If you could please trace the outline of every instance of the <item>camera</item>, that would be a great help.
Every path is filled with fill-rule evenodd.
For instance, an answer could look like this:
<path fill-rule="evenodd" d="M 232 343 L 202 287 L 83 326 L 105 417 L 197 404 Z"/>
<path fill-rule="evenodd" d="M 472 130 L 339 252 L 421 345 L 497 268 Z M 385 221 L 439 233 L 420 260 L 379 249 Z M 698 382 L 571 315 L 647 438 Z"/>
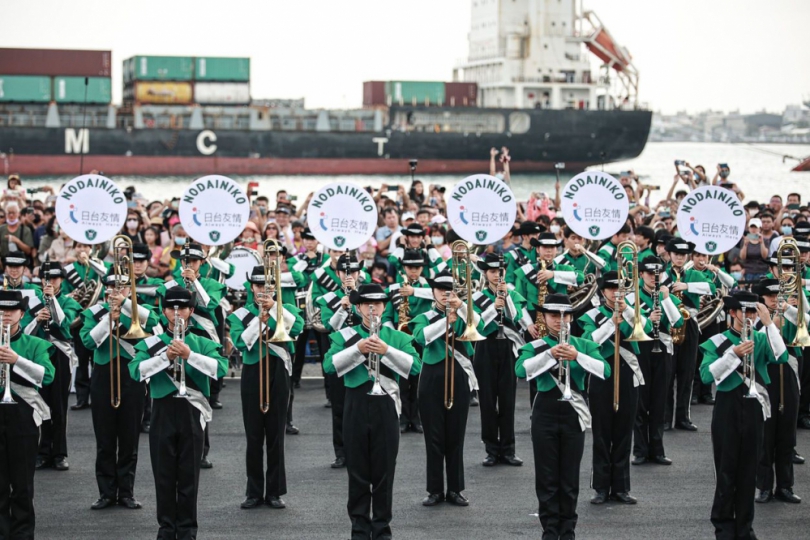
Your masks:
<path fill-rule="evenodd" d="M 416 168 L 418 163 L 418 160 L 416 159 L 410 159 L 409 162 L 410 167 L 412 170 Z"/>
<path fill-rule="evenodd" d="M 649 185 L 645 186 L 651 191 L 655 191 L 660 190 L 660 186 L 656 185 Z"/>
<path fill-rule="evenodd" d="M 560 169 L 560 170 L 565 168 L 565 163 L 563 162 L 559 162 L 554 164 L 555 169 Z"/>
<path fill-rule="evenodd" d="M 675 160 L 674 164 L 675 164 L 676 168 L 678 166 L 683 166 L 685 165 L 685 161 L 683 160 Z"/>
<path fill-rule="evenodd" d="M 296 201 L 298 200 L 298 196 L 296 195 L 290 195 L 288 198 L 289 201 Z"/>
<path fill-rule="evenodd" d="M 399 186 L 395 185 L 391 186 L 388 186 L 387 188 L 387 192 L 396 192 L 399 190 Z"/>

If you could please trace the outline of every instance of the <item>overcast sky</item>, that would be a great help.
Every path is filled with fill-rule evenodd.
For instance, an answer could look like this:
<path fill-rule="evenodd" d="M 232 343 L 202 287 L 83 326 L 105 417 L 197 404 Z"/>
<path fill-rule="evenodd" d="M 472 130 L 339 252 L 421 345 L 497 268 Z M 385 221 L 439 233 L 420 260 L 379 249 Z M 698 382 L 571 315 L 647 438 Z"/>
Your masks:
<path fill-rule="evenodd" d="M 113 52 L 114 102 L 121 102 L 121 62 L 132 55 L 251 56 L 253 98 L 306 97 L 308 107 L 360 107 L 363 80 L 451 80 L 453 65 L 466 56 L 471 0 L 212 0 L 139 2 L 112 0 L 2 0 L 3 29 L 0 33 L 0 47 L 107 49 Z M 788 104 L 798 104 L 803 96 L 810 96 L 810 0 L 585 0 L 585 8 L 595 11 L 618 41 L 629 49 L 640 72 L 640 98 L 652 108 L 666 112 L 703 110 L 780 111 Z"/>

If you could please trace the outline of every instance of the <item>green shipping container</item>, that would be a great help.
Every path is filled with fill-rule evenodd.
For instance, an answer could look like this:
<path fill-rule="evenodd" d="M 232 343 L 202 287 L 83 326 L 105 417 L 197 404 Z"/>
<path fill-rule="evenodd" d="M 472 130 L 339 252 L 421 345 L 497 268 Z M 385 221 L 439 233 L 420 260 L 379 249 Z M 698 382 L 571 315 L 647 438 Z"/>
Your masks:
<path fill-rule="evenodd" d="M 85 103 L 85 90 L 84 77 L 55 77 L 54 80 L 53 92 L 54 100 L 58 103 Z M 87 98 L 86 102 L 92 104 L 109 104 L 111 101 L 111 79 L 100 77 L 88 77 L 87 94 Z"/>
<path fill-rule="evenodd" d="M 190 81 L 193 77 L 193 57 L 147 56 L 136 56 L 124 61 L 124 79 L 125 83 L 137 81 L 153 81 L 157 80 L 174 81 Z"/>
<path fill-rule="evenodd" d="M 386 83 L 386 97 L 390 104 L 440 105 L 445 103 L 445 86 L 444 82 L 421 81 L 390 81 Z"/>
<path fill-rule="evenodd" d="M 194 78 L 198 81 L 221 81 L 248 82 L 250 79 L 250 58 L 203 57 L 195 57 L 195 71 Z"/>
<path fill-rule="evenodd" d="M 47 103 L 51 101 L 51 78 L 47 76 L 10 76 L 0 75 L 0 102 L 29 102 Z"/>

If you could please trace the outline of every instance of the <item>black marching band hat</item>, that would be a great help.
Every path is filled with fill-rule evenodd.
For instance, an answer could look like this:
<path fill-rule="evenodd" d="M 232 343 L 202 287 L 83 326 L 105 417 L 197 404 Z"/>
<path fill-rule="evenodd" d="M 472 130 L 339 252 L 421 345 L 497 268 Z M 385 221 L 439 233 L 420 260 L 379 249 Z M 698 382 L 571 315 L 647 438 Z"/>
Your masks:
<path fill-rule="evenodd" d="M 427 280 L 431 288 L 434 289 L 446 291 L 453 291 L 453 277 L 449 268 L 445 268 L 433 278 Z"/>
<path fill-rule="evenodd" d="M 361 285 L 358 289 L 351 291 L 349 298 L 352 305 L 357 305 L 365 303 L 382 302 L 384 303 L 389 301 L 388 295 L 380 284 L 373 283 Z"/>
<path fill-rule="evenodd" d="M 602 274 L 598 281 L 598 285 L 600 289 L 611 288 L 619 288 L 619 282 L 618 273 L 615 271 L 609 271 Z"/>
<path fill-rule="evenodd" d="M 143 243 L 133 243 L 132 248 L 132 256 L 134 261 L 142 261 L 150 259 L 151 255 L 148 245 Z"/>
<path fill-rule="evenodd" d="M 18 267 L 21 266 L 26 266 L 28 262 L 27 256 L 21 253 L 17 254 L 9 254 L 3 257 L 3 264 L 6 266 Z"/>
<path fill-rule="evenodd" d="M 736 291 L 723 298 L 724 309 L 729 310 L 739 310 L 743 309 L 749 311 L 755 311 L 759 300 L 759 298 L 756 294 L 746 291 Z"/>
<path fill-rule="evenodd" d="M 288 253 L 288 251 L 287 247 L 279 242 L 278 244 L 279 250 L 278 250 L 280 253 L 282 257 L 286 257 Z M 276 246 L 272 245 L 273 244 L 268 244 L 267 246 L 268 250 L 265 250 L 272 252 L 275 257 L 276 251 Z"/>
<path fill-rule="evenodd" d="M 685 254 L 687 255 L 693 253 L 695 246 L 695 244 L 678 237 L 673 237 L 667 242 L 666 247 L 666 251 L 670 253 Z"/>
<path fill-rule="evenodd" d="M 810 222 L 804 221 L 799 221 L 794 224 L 793 230 L 794 236 L 810 236 Z"/>
<path fill-rule="evenodd" d="M 546 228 L 534 221 L 525 221 L 520 224 L 518 229 L 514 233 L 515 235 L 520 236 L 535 234 L 539 234 L 545 231 Z"/>
<path fill-rule="evenodd" d="M 316 240 L 315 236 L 312 233 L 311 228 L 307 227 L 302 231 L 301 236 L 302 239 L 312 240 Z"/>
<path fill-rule="evenodd" d="M 360 271 L 360 265 L 356 257 L 352 254 L 344 254 L 339 257 L 336 266 L 337 270 L 342 271 L 345 273 L 354 273 Z"/>
<path fill-rule="evenodd" d="M 485 272 L 489 270 L 498 270 L 506 267 L 506 263 L 498 254 L 494 253 L 487 253 L 485 257 L 480 258 L 476 263 L 476 265 L 481 272 Z"/>
<path fill-rule="evenodd" d="M 666 246 L 669 241 L 675 237 L 669 233 L 666 229 L 660 229 L 655 232 L 655 236 L 653 242 L 653 247 L 658 245 L 662 245 Z"/>
<path fill-rule="evenodd" d="M 174 259 L 204 260 L 206 259 L 205 254 L 200 243 L 190 242 L 184 245 L 181 250 L 173 250 L 170 256 Z"/>
<path fill-rule="evenodd" d="M 41 266 L 39 273 L 39 277 L 44 280 L 44 279 L 63 278 L 65 277 L 65 273 L 61 265 L 58 261 L 44 261 Z"/>
<path fill-rule="evenodd" d="M 417 249 L 405 249 L 401 262 L 402 266 L 419 267 L 425 266 L 425 258 L 423 250 Z"/>
<path fill-rule="evenodd" d="M 798 235 L 794 235 L 794 239 L 796 243 L 799 248 L 800 253 L 810 252 L 810 239 L 806 236 Z M 795 233 L 795 228 L 794 231 Z"/>
<path fill-rule="evenodd" d="M 760 296 L 773 295 L 778 294 L 780 290 L 780 280 L 775 278 L 761 278 L 757 283 L 753 291 Z"/>
<path fill-rule="evenodd" d="M 555 313 L 566 312 L 564 313 L 572 312 L 573 309 L 568 294 L 563 294 L 554 293 L 546 296 L 544 304 L 539 306 L 539 311 L 543 313 Z"/>
<path fill-rule="evenodd" d="M 110 286 L 115 285 L 116 279 L 116 275 L 119 282 L 124 285 L 129 285 L 129 280 L 128 282 L 129 274 L 126 272 L 122 271 L 116 272 L 116 265 L 111 265 L 108 270 L 102 281 L 105 286 Z M 119 269 L 123 270 L 123 268 Z"/>
<path fill-rule="evenodd" d="M 424 236 L 425 232 L 423 227 L 418 223 L 415 222 L 402 229 L 401 234 L 405 236 Z"/>
<path fill-rule="evenodd" d="M 186 308 L 194 308 L 194 296 L 191 291 L 180 286 L 174 286 L 166 291 L 161 303 L 163 309 L 174 309 L 175 307 L 179 309 Z"/>
<path fill-rule="evenodd" d="M 663 272 L 664 268 L 664 264 L 662 260 L 658 257 L 654 256 L 646 256 L 640 263 L 640 271 L 645 272 L 654 273 L 657 268 L 659 272 Z"/>
<path fill-rule="evenodd" d="M 246 275 L 248 283 L 254 284 L 265 285 L 265 267 L 262 265 L 255 265 L 250 274 Z"/>
<path fill-rule="evenodd" d="M 556 247 L 561 245 L 562 241 L 556 237 L 555 233 L 547 232 L 542 232 L 537 239 L 532 239 L 530 243 L 534 247 Z"/>
<path fill-rule="evenodd" d="M 26 310 L 28 303 L 28 297 L 24 296 L 20 290 L 4 290 L 0 289 L 0 311 L 7 310 Z"/>
<path fill-rule="evenodd" d="M 795 262 L 793 258 L 783 257 L 781 265 L 791 269 L 795 266 Z M 775 255 L 768 259 L 768 263 L 769 267 L 776 267 L 780 265 L 778 257 Z"/>

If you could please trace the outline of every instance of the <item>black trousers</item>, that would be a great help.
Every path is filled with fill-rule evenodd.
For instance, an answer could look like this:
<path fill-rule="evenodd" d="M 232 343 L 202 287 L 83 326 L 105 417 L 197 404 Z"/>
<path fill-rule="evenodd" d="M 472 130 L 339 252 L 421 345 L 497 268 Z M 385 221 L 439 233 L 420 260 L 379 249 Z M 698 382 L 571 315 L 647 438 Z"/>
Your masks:
<path fill-rule="evenodd" d="M 707 385 L 703 383 L 700 374 L 700 366 L 703 360 L 703 351 L 700 349 L 699 344 L 705 342 L 714 336 L 726 330 L 725 323 L 721 324 L 715 321 L 709 324 L 704 330 L 699 333 L 698 339 L 698 347 L 696 351 L 695 373 L 693 385 L 693 395 L 702 400 L 712 397 L 712 384 Z"/>
<path fill-rule="evenodd" d="M 133 497 L 138 454 L 138 446 L 145 395 L 145 383 L 135 381 L 130 377 L 127 367 L 127 360 L 122 357 L 121 370 L 121 403 L 118 409 L 113 408 L 110 401 L 110 364 L 94 366 L 91 382 L 92 416 L 97 448 L 96 463 L 96 477 L 100 495 L 111 499 Z"/>
<path fill-rule="evenodd" d="M 585 432 L 581 429 L 577 414 L 571 404 L 560 400 L 562 394 L 556 387 L 549 391 L 538 393 L 532 410 L 531 429 L 535 468 L 535 487 L 539 505 L 539 518 L 544 531 L 543 538 L 573 537 L 578 517 L 576 510 L 578 500 L 580 467 L 585 443 Z"/>
<path fill-rule="evenodd" d="M 400 434 L 396 406 L 389 396 L 368 396 L 373 384 L 368 382 L 358 388 L 345 388 L 344 429 L 347 468 L 349 480 L 347 509 L 352 525 L 352 540 L 391 538 L 391 530 L 393 487 Z"/>
<path fill-rule="evenodd" d="M 447 410 L 444 403 L 445 369 L 445 361 L 434 364 L 423 364 L 419 386 L 419 411 L 423 420 L 426 454 L 427 492 L 432 494 L 444 493 L 444 475 L 446 470 L 447 480 L 447 490 L 459 493 L 465 489 L 463 452 L 471 392 L 469 386 L 469 378 L 456 361 L 453 380 L 454 386 L 454 401 L 451 409 Z"/>
<path fill-rule="evenodd" d="M 346 453 L 344 447 L 344 404 L 346 391 L 342 377 L 339 377 L 335 374 L 327 374 L 329 381 L 330 398 L 332 406 L 331 410 L 332 416 L 332 436 L 334 453 L 336 457 L 346 457 Z"/>
<path fill-rule="evenodd" d="M 40 393 L 50 409 L 51 419 L 43 422 L 41 426 L 41 437 L 39 447 L 39 456 L 48 461 L 68 455 L 66 431 L 67 425 L 68 402 L 71 380 L 71 370 L 70 359 L 61 350 L 54 346 L 52 350 L 51 360 L 55 368 L 54 380 L 51 384 L 41 388 Z M 129 373 L 125 371 L 124 376 L 128 377 Z"/>
<path fill-rule="evenodd" d="M 747 386 L 743 383 L 730 392 L 717 392 L 712 421 L 712 441 L 715 465 L 716 487 L 710 519 L 715 527 L 715 535 L 717 539 L 737 539 L 752 538 L 755 502 L 754 501 L 757 464 L 763 441 L 763 415 L 761 406 L 757 399 L 743 397 L 747 391 Z"/>
<path fill-rule="evenodd" d="M 420 418 L 420 408 L 418 403 L 420 382 L 420 374 L 416 374 L 408 377 L 399 377 L 399 384 L 401 403 L 400 425 L 404 426 L 413 425 L 415 426 L 423 424 Z M 419 347 L 418 352 L 421 357 L 422 351 Z"/>
<path fill-rule="evenodd" d="M 802 351 L 802 356 L 799 360 L 800 388 L 799 417 L 800 418 L 810 417 L 810 348 L 804 348 Z"/>
<path fill-rule="evenodd" d="M 614 396 L 614 359 L 610 357 L 611 376 L 604 380 L 591 376 L 589 395 L 592 418 L 593 446 L 593 465 L 592 486 L 594 490 L 615 493 L 630 491 L 630 475 L 629 466 L 632 434 L 637 412 L 639 390 L 633 384 L 633 372 L 624 360 L 620 358 L 619 393 L 619 409 L 615 413 L 613 408 Z"/>
<path fill-rule="evenodd" d="M 35 528 L 35 514 L 33 502 L 34 492 L 34 478 L 39 432 L 33 417 L 33 409 L 19 397 L 15 396 L 16 405 L 0 405 L 0 539 L 33 539 Z"/>
<path fill-rule="evenodd" d="M 757 488 L 763 490 L 772 490 L 776 481 L 776 488 L 785 488 L 792 489 L 794 482 L 793 451 L 796 444 L 796 421 L 798 416 L 799 394 L 799 384 L 792 368 L 786 364 L 768 364 L 768 372 L 771 383 L 767 387 L 771 404 L 771 417 L 764 421 L 763 450 L 757 469 Z M 784 409 L 780 411 L 780 368 L 782 368 L 784 381 Z"/>
<path fill-rule="evenodd" d="M 187 540 L 196 538 L 198 526 L 197 519 L 197 497 L 199 484 L 200 462 L 202 457 L 204 436 L 200 421 L 200 412 L 185 399 L 170 396 L 153 400 L 153 411 L 149 436 L 151 461 L 156 489 L 157 520 L 159 525 L 157 540 Z"/>
<path fill-rule="evenodd" d="M 676 423 L 690 421 L 690 410 L 692 389 L 696 366 L 696 358 L 699 342 L 699 335 L 697 322 L 692 318 L 686 321 L 685 339 L 682 344 L 674 347 L 673 364 L 667 391 L 667 399 L 665 417 L 665 423 L 671 426 L 674 410 Z"/>
<path fill-rule="evenodd" d="M 76 372 L 74 384 L 76 393 L 76 403 L 87 403 L 90 399 L 90 370 L 94 367 L 93 358 L 93 351 L 86 348 L 81 340 L 79 333 L 81 328 L 77 328 L 71 332 L 73 339 L 74 351 L 78 358 L 78 364 Z"/>
<path fill-rule="evenodd" d="M 325 351 L 327 351 L 330 345 L 329 340 L 329 333 L 321 333 L 313 329 L 309 329 L 302 332 L 297 340 L 296 345 L 295 356 L 293 362 L 293 369 L 292 382 L 300 382 L 306 358 L 306 345 L 310 338 L 315 339 L 318 345 L 318 356 L 322 374 L 324 377 L 324 387 L 327 399 L 331 399 L 329 389 L 330 378 L 323 371 L 323 362 Z"/>
<path fill-rule="evenodd" d="M 241 382 L 242 412 L 247 441 L 246 460 L 247 481 L 246 496 L 260 499 L 284 495 L 287 491 L 284 446 L 285 428 L 290 387 L 290 378 L 282 360 L 270 356 L 270 377 L 269 410 L 264 414 L 260 409 L 259 364 L 243 365 Z M 267 455 L 267 469 L 265 474 L 263 463 L 265 446 Z"/>
<path fill-rule="evenodd" d="M 498 456 L 509 456 L 515 454 L 515 409 L 516 377 L 514 369 L 515 359 L 512 350 L 512 343 L 509 339 L 497 340 L 494 333 L 484 340 L 476 343 L 473 364 L 479 387 L 478 394 L 481 419 L 482 438 L 487 454 Z"/>
<path fill-rule="evenodd" d="M 648 458 L 665 455 L 663 440 L 664 429 L 666 392 L 672 359 L 663 344 L 659 344 L 661 353 L 653 353 L 654 342 L 640 342 L 639 364 L 646 383 L 638 388 L 639 398 L 634 430 L 633 455 Z"/>

